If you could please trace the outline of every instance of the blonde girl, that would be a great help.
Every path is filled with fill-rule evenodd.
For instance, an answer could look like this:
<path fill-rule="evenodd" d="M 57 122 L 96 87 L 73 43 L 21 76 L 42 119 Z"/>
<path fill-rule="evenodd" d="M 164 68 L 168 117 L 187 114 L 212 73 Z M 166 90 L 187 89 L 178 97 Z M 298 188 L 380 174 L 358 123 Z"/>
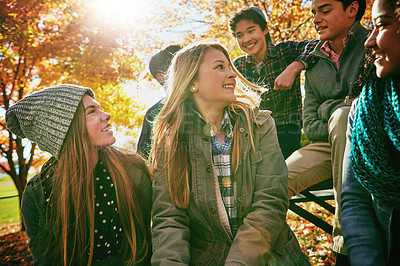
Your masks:
<path fill-rule="evenodd" d="M 257 89 L 238 74 L 232 64 L 226 49 L 218 43 L 199 43 L 184 48 L 175 55 L 169 71 L 167 100 L 156 121 L 154 136 L 154 145 L 151 155 L 154 174 L 153 195 L 153 233 L 152 240 L 153 248 L 152 265 L 261 265 L 267 263 L 273 265 L 294 265 L 309 262 L 300 249 L 297 240 L 285 222 L 288 205 L 287 178 L 287 168 L 278 144 L 275 125 L 269 111 L 259 111 L 255 106 L 255 101 L 236 85 L 237 79 L 253 89 Z"/>

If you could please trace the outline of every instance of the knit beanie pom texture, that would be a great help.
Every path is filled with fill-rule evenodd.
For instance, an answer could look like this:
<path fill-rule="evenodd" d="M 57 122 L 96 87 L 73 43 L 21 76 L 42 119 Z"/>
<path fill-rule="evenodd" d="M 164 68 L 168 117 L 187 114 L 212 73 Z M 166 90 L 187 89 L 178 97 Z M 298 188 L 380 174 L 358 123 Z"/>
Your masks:
<path fill-rule="evenodd" d="M 85 93 L 94 98 L 94 92 L 89 88 L 76 85 L 65 84 L 48 87 L 25 97 L 9 108 L 6 113 L 6 121 L 8 129 L 14 134 L 22 138 L 27 138 L 33 142 L 37 143 L 40 149 L 48 152 L 58 158 L 62 146 L 70 125 L 73 119 L 79 105 Z"/>

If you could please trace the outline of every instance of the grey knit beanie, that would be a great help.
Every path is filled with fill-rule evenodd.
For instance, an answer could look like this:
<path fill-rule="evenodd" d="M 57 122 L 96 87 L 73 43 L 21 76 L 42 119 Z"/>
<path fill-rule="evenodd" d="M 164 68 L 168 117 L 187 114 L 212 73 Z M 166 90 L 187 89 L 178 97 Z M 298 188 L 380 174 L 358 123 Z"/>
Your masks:
<path fill-rule="evenodd" d="M 6 121 L 8 129 L 14 134 L 22 138 L 26 138 L 38 144 L 39 148 L 50 153 L 57 158 L 58 157 L 65 138 L 78 106 L 82 99 L 85 93 L 94 98 L 94 93 L 90 88 L 67 84 L 63 84 L 46 88 L 25 97 L 9 108 L 6 113 Z"/>

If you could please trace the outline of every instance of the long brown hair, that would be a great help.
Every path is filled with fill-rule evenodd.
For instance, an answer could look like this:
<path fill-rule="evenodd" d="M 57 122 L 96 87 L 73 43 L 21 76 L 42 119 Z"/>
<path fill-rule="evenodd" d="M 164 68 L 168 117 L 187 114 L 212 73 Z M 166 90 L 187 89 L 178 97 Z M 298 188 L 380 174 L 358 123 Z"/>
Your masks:
<path fill-rule="evenodd" d="M 230 65 L 231 69 L 237 73 L 238 79 L 242 82 L 242 86 L 237 86 L 235 93 L 237 97 L 237 101 L 229 105 L 227 109 L 231 118 L 234 120 L 234 137 L 232 153 L 232 160 L 233 172 L 236 172 L 239 162 L 239 135 L 240 121 L 238 118 L 238 111 L 243 112 L 246 117 L 248 128 L 252 133 L 252 125 L 250 117 L 254 115 L 251 108 L 257 104 L 258 100 L 249 96 L 242 88 L 246 87 L 252 90 L 258 90 L 258 87 L 249 82 L 236 70 L 231 61 L 228 52 L 223 46 L 218 43 L 197 43 L 184 48 L 177 53 L 172 61 L 168 74 L 168 83 L 167 87 L 168 95 L 166 103 L 157 118 L 154 131 L 154 144 L 150 156 L 152 163 L 152 170 L 154 173 L 160 162 L 165 166 L 162 171 L 165 175 L 172 201 L 177 206 L 181 208 L 187 208 L 189 203 L 190 189 L 189 185 L 190 171 L 190 165 L 187 147 L 183 147 L 188 140 L 185 131 L 185 125 L 190 125 L 192 121 L 187 121 L 191 116 L 186 114 L 191 113 L 194 105 L 190 91 L 190 87 L 197 77 L 199 68 L 207 49 L 214 48 L 222 51 L 227 58 Z M 254 151 L 253 136 L 250 134 L 251 143 Z M 154 176 L 155 180 L 160 177 Z"/>
<path fill-rule="evenodd" d="M 86 126 L 83 103 L 81 102 L 78 107 L 65 140 L 58 160 L 54 167 L 54 171 L 52 179 L 52 192 L 50 198 L 50 227 L 49 234 L 55 234 L 55 250 L 48 250 L 49 256 L 62 261 L 63 265 L 77 265 L 91 264 L 93 258 L 94 242 L 94 170 L 97 163 L 91 155 L 98 152 L 100 158 L 105 164 L 110 173 L 116 192 L 119 214 L 124 234 L 124 239 L 121 245 L 121 256 L 129 266 L 143 260 L 148 252 L 150 247 L 148 240 L 150 228 L 146 228 L 143 215 L 138 203 L 137 189 L 126 171 L 126 165 L 136 165 L 149 179 L 149 172 L 143 160 L 139 156 L 122 152 L 111 146 L 107 146 L 99 150 L 92 145 L 86 131 Z"/>

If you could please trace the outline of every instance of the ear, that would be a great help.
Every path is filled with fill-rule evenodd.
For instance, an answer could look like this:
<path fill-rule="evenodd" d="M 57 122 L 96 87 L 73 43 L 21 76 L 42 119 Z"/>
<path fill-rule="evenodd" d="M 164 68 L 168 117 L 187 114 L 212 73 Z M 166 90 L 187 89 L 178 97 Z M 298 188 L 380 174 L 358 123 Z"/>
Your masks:
<path fill-rule="evenodd" d="M 198 85 L 196 81 L 192 81 L 194 82 L 190 85 L 190 91 L 192 92 L 196 92 L 198 89 L 197 85 Z"/>
<path fill-rule="evenodd" d="M 355 18 L 358 12 L 359 7 L 359 3 L 357 1 L 353 1 L 347 8 L 346 11 L 348 15 L 348 17 L 352 19 L 353 18 Z"/>
<path fill-rule="evenodd" d="M 161 73 L 157 73 L 156 76 L 157 81 L 161 84 L 164 85 L 165 81 L 165 78 L 163 74 Z"/>
<path fill-rule="evenodd" d="M 266 26 L 266 27 L 263 31 L 264 35 L 266 35 L 269 31 L 268 26 Z"/>

